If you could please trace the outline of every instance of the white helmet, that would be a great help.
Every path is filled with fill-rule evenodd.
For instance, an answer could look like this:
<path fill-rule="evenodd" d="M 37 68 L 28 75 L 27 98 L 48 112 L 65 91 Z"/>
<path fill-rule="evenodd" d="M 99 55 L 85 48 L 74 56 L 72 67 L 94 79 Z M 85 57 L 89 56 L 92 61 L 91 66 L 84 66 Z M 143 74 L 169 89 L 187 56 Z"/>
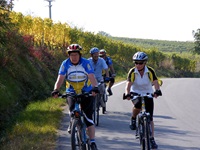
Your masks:
<path fill-rule="evenodd" d="M 134 54 L 133 57 L 133 61 L 147 61 L 148 57 L 146 53 L 142 52 L 138 52 Z"/>

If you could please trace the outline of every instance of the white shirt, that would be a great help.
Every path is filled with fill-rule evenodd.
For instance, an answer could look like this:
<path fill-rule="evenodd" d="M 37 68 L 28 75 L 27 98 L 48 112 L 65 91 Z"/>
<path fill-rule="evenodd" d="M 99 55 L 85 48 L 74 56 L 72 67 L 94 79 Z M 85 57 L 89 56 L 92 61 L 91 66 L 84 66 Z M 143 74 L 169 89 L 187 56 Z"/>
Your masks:
<path fill-rule="evenodd" d="M 149 71 L 147 67 L 145 65 L 144 72 L 144 73 L 142 77 L 141 76 L 138 70 L 137 69 L 136 67 L 134 72 L 135 74 L 135 79 L 131 87 L 130 92 L 134 92 L 140 94 L 153 93 L 152 83 L 149 78 L 148 73 Z"/>

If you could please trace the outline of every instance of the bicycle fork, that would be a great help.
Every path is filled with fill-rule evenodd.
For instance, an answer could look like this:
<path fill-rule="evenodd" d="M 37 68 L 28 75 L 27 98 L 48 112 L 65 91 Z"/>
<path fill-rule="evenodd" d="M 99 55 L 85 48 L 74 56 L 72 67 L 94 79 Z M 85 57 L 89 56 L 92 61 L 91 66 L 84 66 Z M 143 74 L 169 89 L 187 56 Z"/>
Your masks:
<path fill-rule="evenodd" d="M 84 112 L 82 117 L 81 118 L 81 127 L 82 137 L 82 141 L 83 143 L 81 144 L 87 144 L 88 138 L 87 131 L 88 133 L 86 126 L 84 122 L 84 117 L 83 116 L 85 116 Z"/>

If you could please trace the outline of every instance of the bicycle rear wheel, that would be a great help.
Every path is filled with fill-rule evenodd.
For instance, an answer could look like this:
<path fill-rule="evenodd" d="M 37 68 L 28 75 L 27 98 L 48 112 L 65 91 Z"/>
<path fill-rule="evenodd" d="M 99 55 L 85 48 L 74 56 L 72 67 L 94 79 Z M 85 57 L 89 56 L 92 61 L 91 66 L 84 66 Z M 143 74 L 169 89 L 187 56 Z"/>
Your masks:
<path fill-rule="evenodd" d="M 79 150 L 84 149 L 84 145 L 82 145 L 83 141 L 82 143 L 82 131 L 81 131 L 82 129 L 80 120 L 76 119 L 73 119 L 72 123 L 71 132 L 71 144 L 72 150 Z"/>

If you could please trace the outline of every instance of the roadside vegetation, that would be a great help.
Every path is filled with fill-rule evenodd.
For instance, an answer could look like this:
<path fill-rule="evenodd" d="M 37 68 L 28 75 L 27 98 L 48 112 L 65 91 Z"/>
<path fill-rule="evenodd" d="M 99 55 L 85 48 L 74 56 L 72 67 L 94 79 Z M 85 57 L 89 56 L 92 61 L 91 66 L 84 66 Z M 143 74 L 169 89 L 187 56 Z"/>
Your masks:
<path fill-rule="evenodd" d="M 57 75 L 58 69 L 62 61 L 67 58 L 65 50 L 68 45 L 72 43 L 79 43 L 83 48 L 83 56 L 88 58 L 90 48 L 95 46 L 101 49 L 104 48 L 113 59 L 117 76 L 116 80 L 120 81 L 125 79 L 129 68 L 133 66 L 132 59 L 132 55 L 137 51 L 145 51 L 150 58 L 148 64 L 156 69 L 160 77 L 200 77 L 199 55 L 194 54 L 190 51 L 184 50 L 184 52 L 176 51 L 162 51 L 155 46 L 150 48 L 146 48 L 133 43 L 129 43 L 119 40 L 114 40 L 101 34 L 96 34 L 88 32 L 84 32 L 80 29 L 76 28 L 71 28 L 68 24 L 54 23 L 49 19 L 42 19 L 38 17 L 24 16 L 20 13 L 15 13 L 4 7 L 0 7 L 0 82 L 0 144 L 2 150 L 19 150 L 36 149 L 40 150 L 49 149 L 55 149 L 57 135 L 57 131 L 62 115 L 62 111 L 66 105 L 64 99 L 54 99 L 50 98 L 50 94 L 53 88 Z M 63 92 L 65 87 L 63 86 Z"/>

